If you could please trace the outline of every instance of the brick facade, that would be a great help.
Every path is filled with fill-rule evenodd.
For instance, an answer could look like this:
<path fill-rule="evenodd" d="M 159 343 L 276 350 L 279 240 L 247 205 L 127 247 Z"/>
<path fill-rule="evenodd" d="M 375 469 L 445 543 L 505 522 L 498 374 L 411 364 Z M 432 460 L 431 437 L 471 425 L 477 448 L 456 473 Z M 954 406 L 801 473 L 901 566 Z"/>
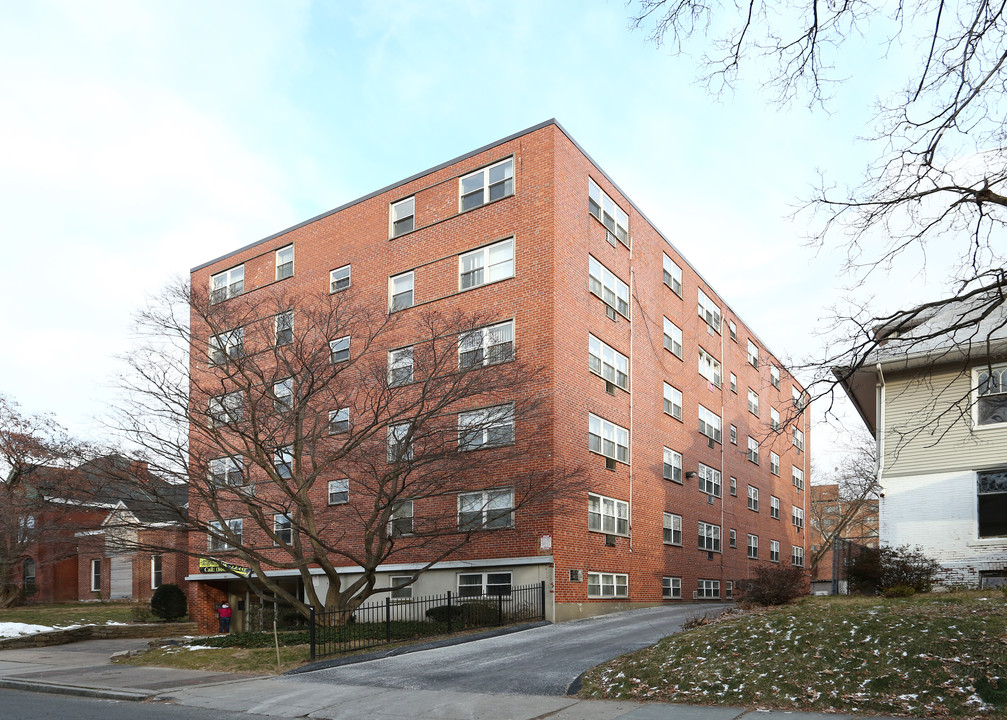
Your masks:
<path fill-rule="evenodd" d="M 748 577 L 754 564 L 769 562 L 771 541 L 780 543 L 780 561 L 789 562 L 795 547 L 807 552 L 807 531 L 794 527 L 792 507 L 808 515 L 808 493 L 795 485 L 793 468 L 808 478 L 809 422 L 791 398 L 803 390 L 726 302 L 555 122 L 550 121 L 354 202 L 193 270 L 192 287 L 207 287 L 211 275 L 244 264 L 244 293 L 280 285 L 287 298 L 316 293 L 328 288 L 330 270 L 349 264 L 357 300 L 374 309 L 388 307 L 390 276 L 414 272 L 414 306 L 481 314 L 491 321 L 513 320 L 515 348 L 522 361 L 543 369 L 536 381 L 549 397 L 547 426 L 532 439 L 517 429 L 517 443 L 528 443 L 528 463 L 553 463 L 557 468 L 584 467 L 583 491 L 554 501 L 549 513 L 515 517 L 515 527 L 482 533 L 450 559 L 478 561 L 539 558 L 549 567 L 555 620 L 663 602 L 662 577 L 680 580 L 680 600 L 692 600 L 702 581 L 718 582 L 717 597 L 726 597 L 729 585 Z M 459 254 L 513 237 L 514 276 L 459 292 Z M 509 158 L 513 161 L 513 193 L 460 213 L 459 177 Z M 610 462 L 587 447 L 591 414 L 630 431 L 627 462 Z M 589 370 L 589 334 L 629 358 L 629 390 L 613 386 Z M 614 534 L 588 530 L 589 493 L 628 503 L 628 532 Z M 589 258 L 594 258 L 629 287 L 629 304 L 620 315 L 589 291 Z M 623 242 L 589 211 L 589 178 L 628 216 L 628 236 Z M 191 603 L 203 628 L 225 592 L 223 582 L 194 582 Z M 390 240 L 389 204 L 411 196 L 415 198 L 415 229 Z M 588 585 L 593 573 L 626 575 L 629 590 L 625 597 L 589 597 Z M 295 259 L 294 276 L 276 282 L 275 250 L 293 244 Z M 723 419 L 721 441 L 712 442 L 700 432 L 700 405 Z M 698 548 L 699 522 L 721 527 L 721 550 L 710 552 Z M 699 489 L 700 464 L 721 473 L 721 491 L 717 497 Z M 663 478 L 664 447 L 683 455 L 681 480 Z M 663 347 L 664 318 L 682 330 L 681 358 Z M 699 373 L 700 348 L 721 364 L 719 387 Z M 663 541 L 664 512 L 681 517 L 681 544 Z M 718 306 L 723 322 L 710 324 L 697 312 L 700 291 Z M 682 392 L 680 419 L 664 412 L 664 383 Z M 665 255 L 681 269 L 681 289 L 666 286 L 662 272 Z M 409 323 L 400 324 L 380 352 L 409 343 Z M 759 536 L 758 559 L 747 558 L 748 534 Z M 189 541 L 194 554 L 206 549 L 206 535 L 194 534 Z M 780 412 L 780 431 L 770 429 L 770 408 Z M 758 464 L 748 458 L 748 438 L 758 444 Z M 749 509 L 749 485 L 758 490 L 758 509 Z M 749 390 L 758 395 L 758 415 L 749 411 Z M 803 433 L 803 451 L 794 445 L 793 428 Z M 779 499 L 779 518 L 771 517 L 771 498 Z M 757 347 L 757 362 L 748 362 L 749 342 Z M 454 573 L 443 573 L 445 588 L 454 588 Z M 198 573 L 195 557 L 188 567 L 193 580 Z M 779 370 L 779 382 L 771 383 L 771 366 Z M 736 548 L 729 545 L 730 529 L 736 531 Z M 730 389 L 731 374 L 737 378 L 737 393 Z M 731 478 L 736 478 L 737 495 L 731 495 Z M 780 457 L 771 471 L 771 452 Z"/>

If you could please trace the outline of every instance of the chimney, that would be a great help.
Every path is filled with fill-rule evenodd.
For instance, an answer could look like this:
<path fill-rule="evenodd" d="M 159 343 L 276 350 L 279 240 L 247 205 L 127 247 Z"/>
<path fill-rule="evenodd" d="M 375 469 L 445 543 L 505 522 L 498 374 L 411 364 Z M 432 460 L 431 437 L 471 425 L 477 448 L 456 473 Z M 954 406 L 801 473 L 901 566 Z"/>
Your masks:
<path fill-rule="evenodd" d="M 146 461 L 136 460 L 131 460 L 129 470 L 130 475 L 134 480 L 144 481 L 148 480 L 150 475 L 148 463 Z"/>

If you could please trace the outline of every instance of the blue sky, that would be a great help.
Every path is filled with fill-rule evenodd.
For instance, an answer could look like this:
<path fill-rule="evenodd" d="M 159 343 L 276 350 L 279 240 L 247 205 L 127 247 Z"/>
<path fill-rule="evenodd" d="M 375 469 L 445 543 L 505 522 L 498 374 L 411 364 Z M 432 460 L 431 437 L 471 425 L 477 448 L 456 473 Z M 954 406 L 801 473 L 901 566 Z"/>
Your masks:
<path fill-rule="evenodd" d="M 189 268 L 417 172 L 554 116 L 779 356 L 803 357 L 820 345 L 812 330 L 842 292 L 836 251 L 813 252 L 801 245 L 807 227 L 788 218 L 822 168 L 840 182 L 856 183 L 872 148 L 863 140 L 880 74 L 880 45 L 864 42 L 864 69 L 838 87 L 828 113 L 770 106 L 755 80 L 716 100 L 696 84 L 696 58 L 671 56 L 628 28 L 629 9 L 619 0 L 368 2 L 67 1 L 4 4 L 0 12 L 0 93 L 0 210 L 4 219 L 0 284 L 0 392 L 16 397 L 28 411 L 52 412 L 76 433 L 95 434 L 92 419 L 110 397 L 116 354 L 129 348 L 130 314 L 172 276 L 187 274 Z M 884 307 L 941 293 L 940 272 L 933 277 L 882 278 L 875 289 Z"/>

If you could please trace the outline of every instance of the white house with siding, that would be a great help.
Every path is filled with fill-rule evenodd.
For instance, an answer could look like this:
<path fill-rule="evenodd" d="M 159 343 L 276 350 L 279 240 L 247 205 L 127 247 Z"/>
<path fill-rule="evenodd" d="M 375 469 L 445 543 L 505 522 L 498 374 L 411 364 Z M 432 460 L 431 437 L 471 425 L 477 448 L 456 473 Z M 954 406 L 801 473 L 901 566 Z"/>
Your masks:
<path fill-rule="evenodd" d="M 880 544 L 919 546 L 947 570 L 947 582 L 989 586 L 1007 581 L 1007 308 L 1003 296 L 981 295 L 969 300 L 930 304 L 902 314 L 874 331 L 878 346 L 858 370 L 838 368 L 835 373 L 878 443 L 880 498 Z"/>

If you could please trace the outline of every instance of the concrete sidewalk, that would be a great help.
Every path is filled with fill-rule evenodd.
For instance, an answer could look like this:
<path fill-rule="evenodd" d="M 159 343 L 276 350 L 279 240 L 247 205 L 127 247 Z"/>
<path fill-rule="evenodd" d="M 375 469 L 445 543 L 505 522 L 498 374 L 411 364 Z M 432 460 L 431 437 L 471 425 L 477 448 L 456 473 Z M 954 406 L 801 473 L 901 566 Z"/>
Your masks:
<path fill-rule="evenodd" d="M 419 717 L 428 720 L 533 720 L 547 717 L 551 720 L 822 720 L 839 720 L 854 716 L 791 712 L 767 712 L 754 709 L 593 700 L 551 696 L 436 691 L 315 683 L 282 676 L 272 677 L 111 664 L 108 657 L 116 651 L 141 649 L 147 641 L 90 641 L 67 646 L 0 652 L 0 687 L 117 700 L 159 702 L 275 717 L 305 717 L 334 720 L 406 720 Z M 487 687 L 492 686 L 492 678 L 487 678 Z"/>

